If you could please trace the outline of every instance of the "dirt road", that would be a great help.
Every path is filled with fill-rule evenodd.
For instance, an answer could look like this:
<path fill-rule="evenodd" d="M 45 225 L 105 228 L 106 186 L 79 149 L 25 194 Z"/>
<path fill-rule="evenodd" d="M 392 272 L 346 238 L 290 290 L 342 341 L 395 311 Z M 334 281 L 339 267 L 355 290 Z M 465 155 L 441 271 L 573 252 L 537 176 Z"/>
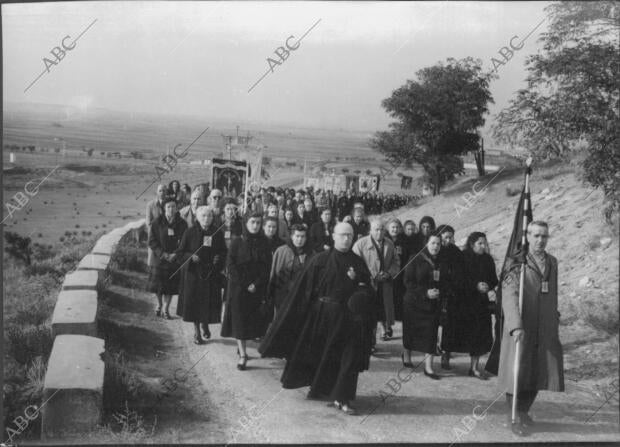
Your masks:
<path fill-rule="evenodd" d="M 250 343 L 248 368 L 245 372 L 236 370 L 235 340 L 219 338 L 219 325 L 211 325 L 212 339 L 199 347 L 192 342 L 193 326 L 176 317 L 168 322 L 153 315 L 154 297 L 136 288 L 115 284 L 107 291 L 106 318 L 114 324 L 117 339 L 125 345 L 131 369 L 153 390 L 164 391 L 163 382 L 174 383 L 174 389 L 162 400 L 154 401 L 151 395 L 144 397 L 141 412 L 148 416 L 156 415 L 156 425 L 149 442 L 214 443 L 311 443 L 412 442 L 499 442 L 620 441 L 617 391 L 610 401 L 583 391 L 573 382 L 567 381 L 566 393 L 541 392 L 531 414 L 537 422 L 536 428 L 528 438 L 516 438 L 506 426 L 506 404 L 503 395 L 495 390 L 496 378 L 484 381 L 466 376 L 470 361 L 466 355 L 456 356 L 452 362 L 454 369 L 448 372 L 436 367 L 442 380 L 434 381 L 422 375 L 421 354 L 413 356 L 414 365 L 421 364 L 411 373 L 400 364 L 401 328 L 397 325 L 393 340 L 378 343 L 378 351 L 371 361 L 370 370 L 360 375 L 356 405 L 360 415 L 350 416 L 327 406 L 327 401 L 306 400 L 307 389 L 282 390 L 279 380 L 284 361 L 276 359 L 261 359 L 256 350 L 256 343 Z M 176 296 L 170 314 L 175 315 Z"/>
<path fill-rule="evenodd" d="M 215 337 L 204 346 L 191 344 L 192 328 L 179 320 L 171 323 L 178 326 L 178 336 L 184 335 L 190 358 L 195 362 L 208 350 L 208 354 L 194 368 L 211 398 L 216 400 L 219 415 L 224 416 L 217 431 L 228 434 L 221 442 L 278 443 L 438 442 L 521 441 L 505 425 L 506 404 L 504 395 L 495 391 L 496 378 L 486 381 L 468 377 L 469 357 L 461 355 L 453 360 L 454 369 L 448 372 L 435 367 L 442 377 L 438 382 L 423 376 L 421 353 L 413 358 L 414 365 L 421 365 L 412 373 L 402 367 L 399 353 L 401 349 L 400 326 L 396 328 L 394 340 L 379 343 L 377 355 L 371 359 L 371 369 L 360 376 L 356 405 L 360 415 L 348 416 L 327 406 L 327 402 L 304 399 L 308 388 L 296 390 L 282 390 L 279 380 L 284 362 L 276 359 L 260 359 L 254 342 L 249 350 L 248 370 L 241 372 L 236 369 L 236 349 L 233 340 Z M 556 441 L 620 441 L 617 397 L 607 403 L 579 390 L 569 382 L 566 393 L 542 392 L 532 410 L 533 417 L 537 422 L 537 428 L 526 440 L 541 442 Z M 219 325 L 211 329 L 214 335 L 219 332 Z M 199 442 L 205 439 L 194 438 L 186 442 Z M 235 405 L 226 405 L 227 400 L 234 400 Z"/>

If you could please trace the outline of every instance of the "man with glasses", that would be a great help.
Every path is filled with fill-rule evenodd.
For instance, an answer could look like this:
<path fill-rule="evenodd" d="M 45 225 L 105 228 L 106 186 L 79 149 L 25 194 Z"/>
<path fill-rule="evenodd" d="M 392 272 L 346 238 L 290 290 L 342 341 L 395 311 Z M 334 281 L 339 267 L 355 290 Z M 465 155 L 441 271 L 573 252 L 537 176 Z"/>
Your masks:
<path fill-rule="evenodd" d="M 348 223 L 339 223 L 334 227 L 333 235 L 334 245 L 332 249 L 319 253 L 306 263 L 289 296 L 284 302 L 259 349 L 263 357 L 283 357 L 288 360 L 280 381 L 286 389 L 310 386 L 308 398 L 329 397 L 335 407 L 349 415 L 356 414 L 350 402 L 355 399 L 359 372 L 368 369 L 372 341 L 373 325 L 372 290 L 370 286 L 370 273 L 363 260 L 352 252 L 353 230 Z"/>

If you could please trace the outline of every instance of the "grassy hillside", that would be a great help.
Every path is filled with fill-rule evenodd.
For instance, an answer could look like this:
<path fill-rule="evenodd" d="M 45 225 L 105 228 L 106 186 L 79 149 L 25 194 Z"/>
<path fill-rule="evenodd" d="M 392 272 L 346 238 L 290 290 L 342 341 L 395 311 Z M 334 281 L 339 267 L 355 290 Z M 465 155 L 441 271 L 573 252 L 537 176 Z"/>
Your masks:
<path fill-rule="evenodd" d="M 535 166 L 531 180 L 533 218 L 547 221 L 550 226 L 550 237 L 547 250 L 559 260 L 559 309 L 561 313 L 560 337 L 565 349 L 564 358 L 567 378 L 591 387 L 611 377 L 617 377 L 618 365 L 618 290 L 619 252 L 617 222 L 613 227 L 606 224 L 601 216 L 603 193 L 586 187 L 578 180 L 572 167 L 559 164 L 549 164 L 545 166 Z M 438 198 L 427 198 L 418 208 L 397 213 L 400 219 L 414 219 L 417 223 L 424 214 L 434 217 L 437 224 L 450 224 L 456 229 L 456 241 L 464 245 L 464 239 L 473 231 L 485 232 L 498 270 L 500 269 L 511 233 L 519 195 L 523 182 L 523 169 L 505 169 L 497 175 L 487 175 L 474 189 L 479 191 L 488 183 L 488 189 L 467 205 L 466 194 L 473 194 L 472 187 L 478 179 L 473 177 L 459 179 Z"/>

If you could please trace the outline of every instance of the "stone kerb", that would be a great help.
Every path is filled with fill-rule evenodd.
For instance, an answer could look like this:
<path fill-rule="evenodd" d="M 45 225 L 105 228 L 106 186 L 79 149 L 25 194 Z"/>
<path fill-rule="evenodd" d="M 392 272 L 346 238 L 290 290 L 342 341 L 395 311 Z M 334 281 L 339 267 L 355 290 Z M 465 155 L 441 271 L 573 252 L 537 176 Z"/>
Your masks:
<path fill-rule="evenodd" d="M 63 290 L 59 293 L 52 318 L 52 338 L 60 335 L 69 334 L 93 336 L 97 336 L 97 291 L 93 290 Z"/>
<path fill-rule="evenodd" d="M 66 275 L 63 282 L 62 290 L 96 290 L 98 285 L 98 274 L 96 270 L 77 270 Z"/>
<path fill-rule="evenodd" d="M 145 220 L 141 219 L 114 230 L 100 238 L 91 252 L 80 261 L 77 270 L 65 276 L 62 289 L 57 300 L 52 319 L 52 333 L 54 341 L 45 378 L 43 401 L 47 403 L 42 407 L 42 425 L 41 436 L 43 440 L 61 438 L 64 434 L 75 433 L 85 433 L 93 430 L 101 421 L 103 409 L 104 363 L 101 356 L 104 352 L 104 341 L 97 337 L 97 308 L 99 285 L 103 283 L 114 251 L 124 238 L 134 236 L 138 242 L 141 231 L 145 231 Z"/>
<path fill-rule="evenodd" d="M 43 401 L 47 403 L 41 407 L 42 421 L 41 435 L 43 440 L 56 439 L 70 433 L 85 433 L 94 429 L 101 422 L 103 406 L 104 363 L 101 356 L 104 352 L 104 339 L 81 335 L 59 335 L 55 338 L 44 383 Z"/>

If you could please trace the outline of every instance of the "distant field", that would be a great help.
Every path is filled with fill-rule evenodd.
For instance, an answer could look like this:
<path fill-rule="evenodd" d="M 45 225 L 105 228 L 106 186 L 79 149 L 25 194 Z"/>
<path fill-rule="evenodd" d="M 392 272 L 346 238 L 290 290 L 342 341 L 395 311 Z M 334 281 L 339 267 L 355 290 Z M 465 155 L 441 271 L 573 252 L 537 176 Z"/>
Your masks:
<path fill-rule="evenodd" d="M 189 144 L 209 126 L 208 131 L 191 147 L 188 160 L 197 160 L 211 158 L 224 150 L 221 134 L 236 134 L 235 125 L 240 124 L 240 135 L 245 135 L 248 130 L 255 138 L 255 142 L 266 146 L 264 156 L 314 160 L 332 159 L 336 154 L 344 157 L 381 158 L 366 145 L 371 133 L 331 130 L 291 128 L 279 126 L 258 126 L 232 122 L 227 123 L 211 122 L 191 117 L 180 117 L 123 113 L 100 110 L 80 112 L 62 106 L 14 104 L 9 104 L 4 113 L 4 144 L 31 145 L 61 147 L 61 143 L 56 138 L 65 140 L 67 149 L 79 149 L 83 146 L 95 148 L 95 152 L 139 151 L 147 155 L 161 153 L 178 144 Z"/>

